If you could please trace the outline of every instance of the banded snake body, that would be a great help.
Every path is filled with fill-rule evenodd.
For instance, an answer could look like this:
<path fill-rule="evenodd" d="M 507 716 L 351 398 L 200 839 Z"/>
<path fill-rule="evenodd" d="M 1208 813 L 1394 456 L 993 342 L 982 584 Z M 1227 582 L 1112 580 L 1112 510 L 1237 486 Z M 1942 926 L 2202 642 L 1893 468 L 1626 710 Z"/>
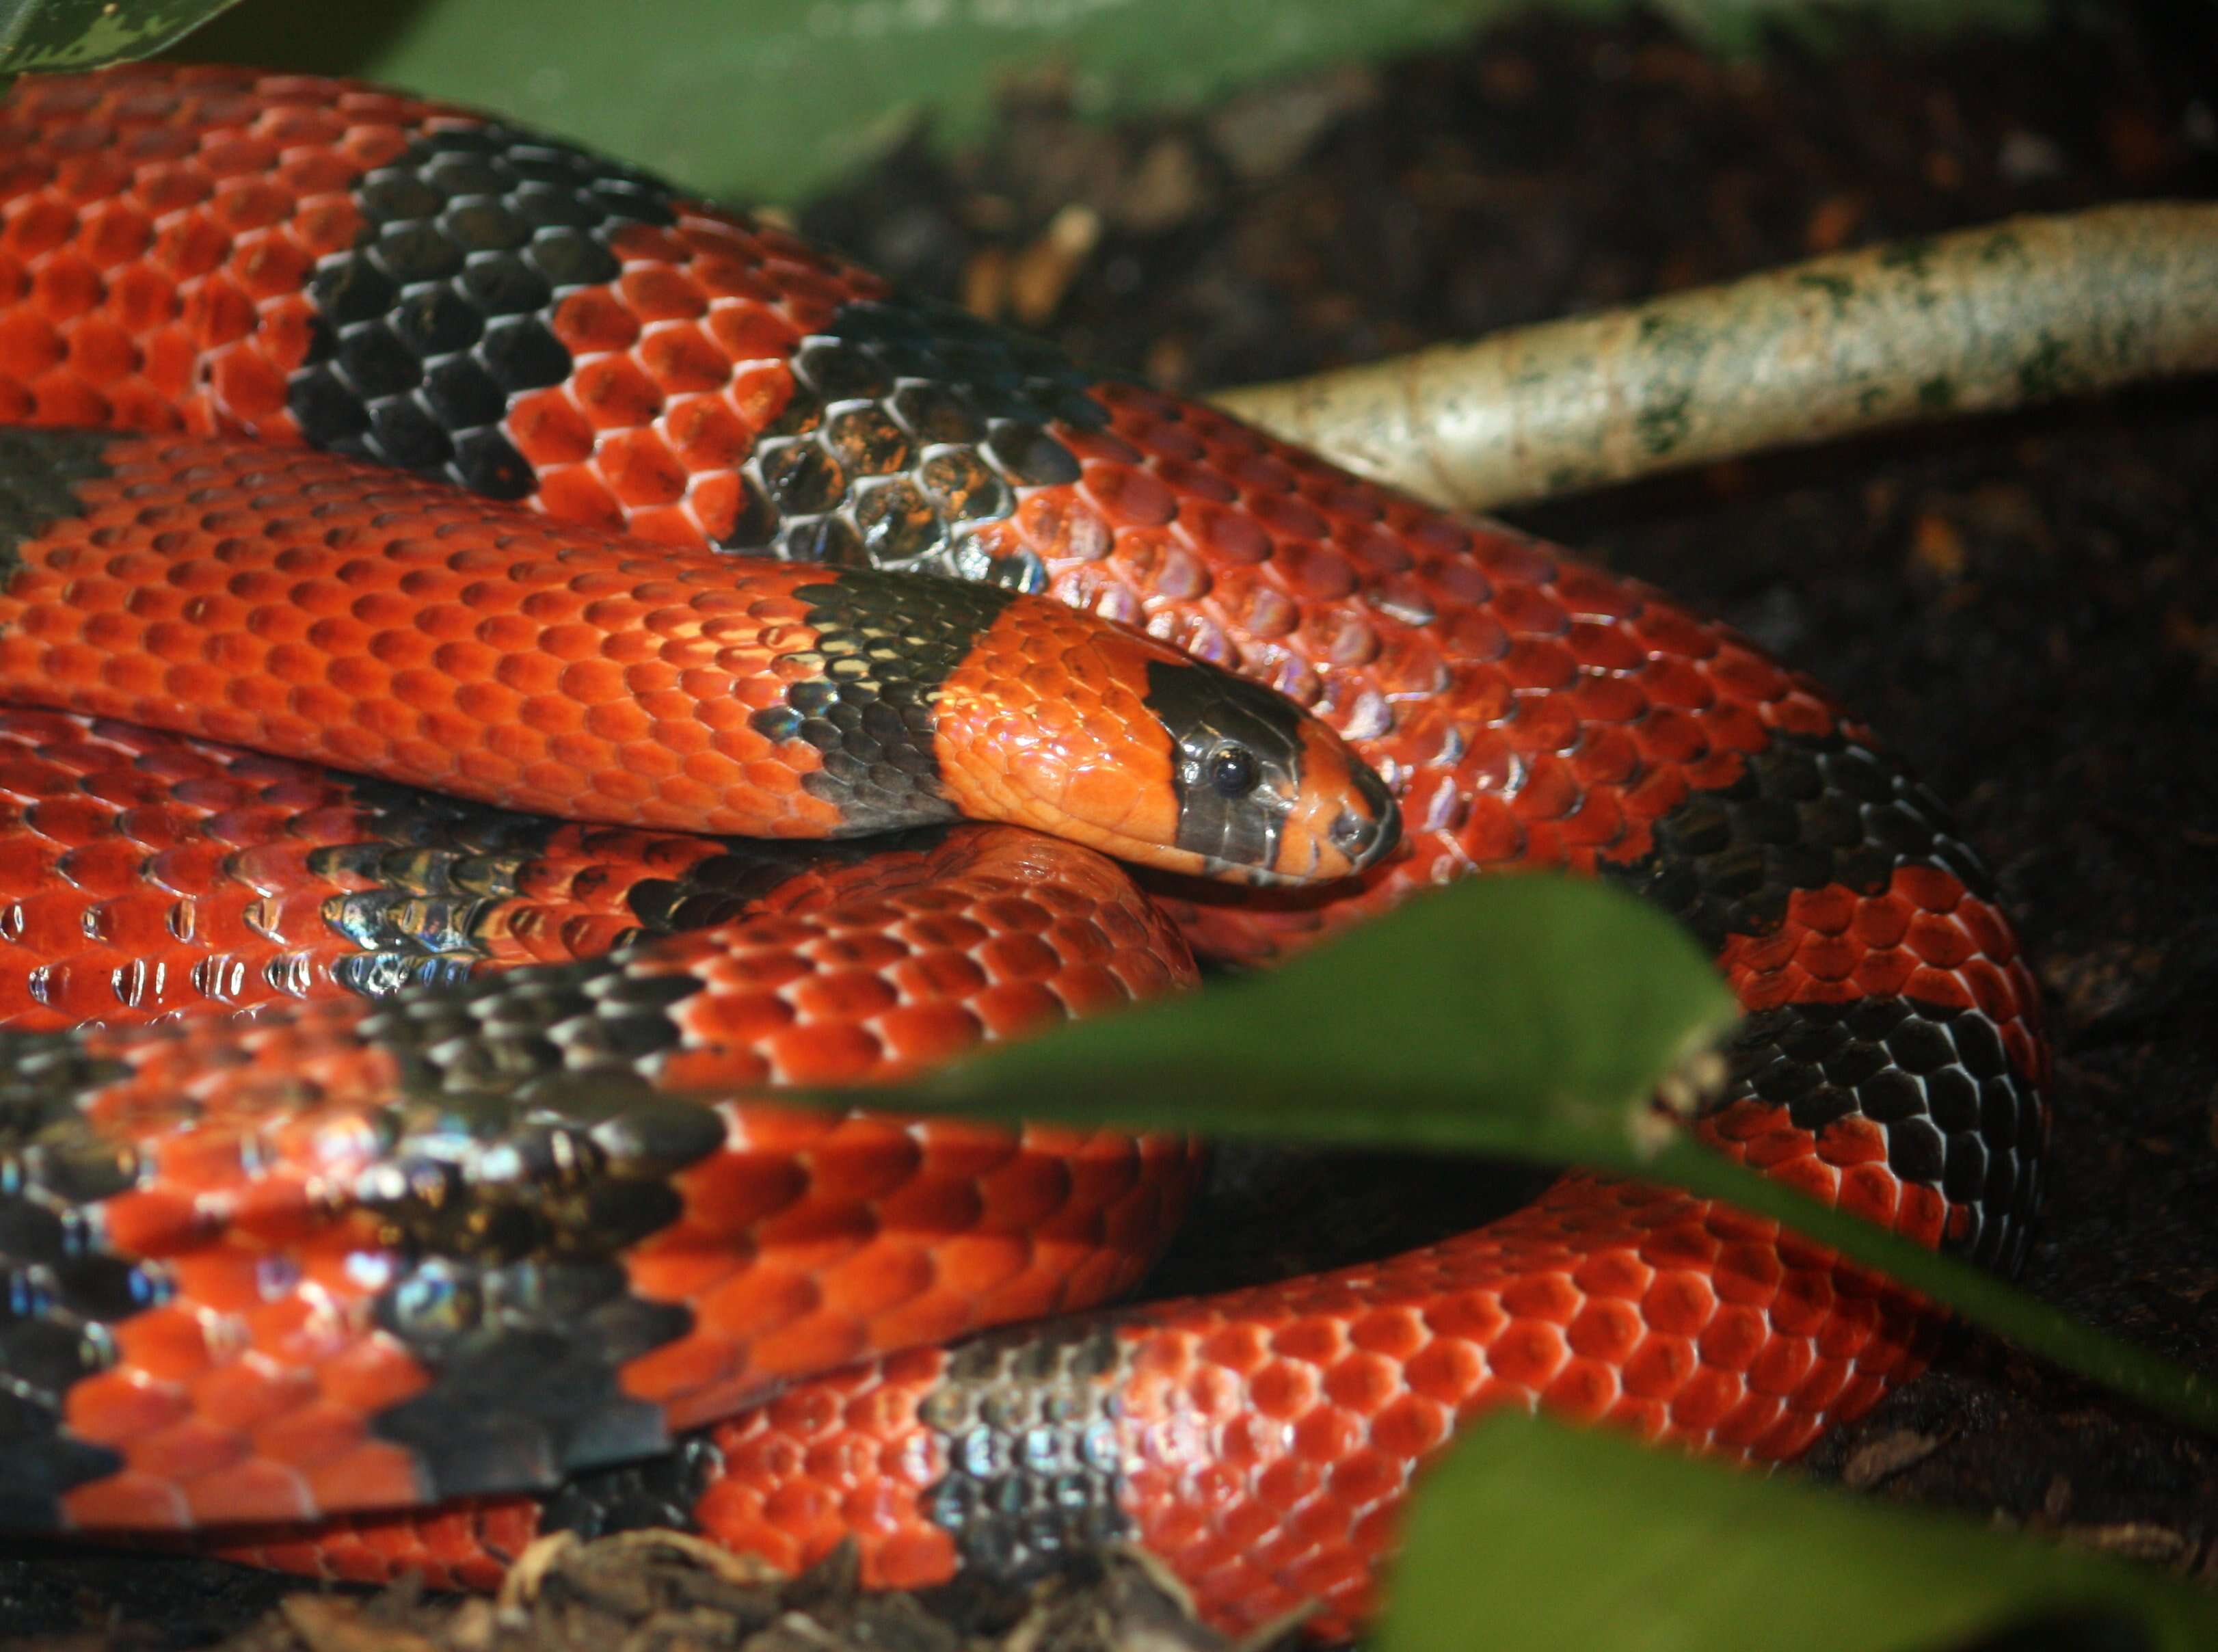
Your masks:
<path fill-rule="evenodd" d="M 1368 1611 L 1410 1476 L 1479 1411 L 1531 1404 L 1735 1456 L 1786 1459 L 1918 1367 L 1933 1313 L 1819 1249 L 1689 1195 L 1575 1173 L 1509 1217 L 1396 1259 L 1205 1299 L 1096 1311 L 1143 1274 L 1194 1178 L 1183 1141 L 779 1109 L 764 1086 L 871 1080 L 1193 981 L 1192 956 L 1257 963 L 1469 872 L 1567 866 L 1652 896 L 1709 944 L 1747 1010 L 1725 1098 L 1694 1127 L 1714 1148 L 1925 1242 L 2013 1267 L 2037 1197 L 2047 1059 L 2035 988 L 1982 868 L 1933 796 L 1814 684 L 1660 595 L 1499 527 L 1436 513 L 1203 409 L 898 293 L 777 227 L 689 201 L 655 178 L 484 116 L 351 84 L 160 65 L 17 84 L 0 117 L 0 422 L 1 734 L 1 933 L 0 1519 L 25 1530 L 206 1529 L 227 1552 L 332 1576 L 487 1585 L 536 1533 L 671 1523 L 795 1567 L 852 1538 L 871 1583 L 921 1586 L 970 1568 L 1018 1578 L 1108 1536 L 1149 1548 L 1231 1629 L 1317 1600 L 1327 1633 Z M 1282 887 L 1133 886 L 1098 852 Z M 905 826 L 908 838 L 811 849 L 704 832 L 824 837 Z M 666 1093 L 707 1085 L 757 1097 L 708 1110 Z"/>

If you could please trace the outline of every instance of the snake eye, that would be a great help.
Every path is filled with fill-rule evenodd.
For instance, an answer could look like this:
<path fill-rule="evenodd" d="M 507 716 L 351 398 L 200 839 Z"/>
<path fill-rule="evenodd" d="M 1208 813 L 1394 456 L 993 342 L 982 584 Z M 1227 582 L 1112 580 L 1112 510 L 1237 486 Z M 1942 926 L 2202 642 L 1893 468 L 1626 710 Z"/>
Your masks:
<path fill-rule="evenodd" d="M 1229 745 L 1219 748 L 1210 758 L 1209 777 L 1211 784 L 1220 795 L 1228 799 L 1236 799 L 1246 795 L 1254 789 L 1258 781 L 1255 763 L 1250 753 L 1241 746 Z"/>

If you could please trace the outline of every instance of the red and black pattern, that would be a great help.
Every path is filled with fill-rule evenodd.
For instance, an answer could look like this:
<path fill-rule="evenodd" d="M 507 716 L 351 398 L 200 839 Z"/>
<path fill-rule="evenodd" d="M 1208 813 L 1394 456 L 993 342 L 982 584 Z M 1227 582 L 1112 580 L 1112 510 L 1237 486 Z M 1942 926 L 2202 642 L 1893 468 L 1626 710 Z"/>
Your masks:
<path fill-rule="evenodd" d="M 480 494 L 517 498 L 535 490 L 536 474 L 500 428 L 511 397 L 565 383 L 576 369 L 570 349 L 548 325 L 554 294 L 613 282 L 621 266 L 609 243 L 629 225 L 673 226 L 673 193 L 656 181 L 493 125 L 430 130 L 353 186 L 361 222 L 353 247 L 320 260 L 307 290 L 317 319 L 306 362 L 288 381 L 287 406 L 311 443 L 445 479 Z"/>
<path fill-rule="evenodd" d="M 565 1471 L 665 1449 L 672 1428 L 723 1413 L 792 1374 L 1013 1316 L 1097 1302 L 1138 1278 L 1185 1197 L 1193 1156 L 1180 1140 L 701 1105 L 685 1096 L 893 1077 L 974 1046 L 1191 982 L 1192 966 L 1161 919 L 1097 856 L 1025 832 L 965 826 L 943 840 L 783 882 L 778 911 L 607 956 L 362 1002 L 273 1005 L 247 1025 L 202 1016 L 133 1030 L 5 1033 L 0 1111 L 10 1148 L 0 1222 L 7 1240 L 7 1502 L 16 1525 L 171 1526 L 263 1519 L 551 1483 Z"/>
<path fill-rule="evenodd" d="M 1391 797 L 1328 730 L 1255 684 L 1054 603 L 975 585 L 860 570 L 816 571 L 634 541 L 539 519 L 355 463 L 228 440 L 116 437 L 72 430 L 0 430 L 0 466 L 25 479 L 0 515 L 0 693 L 17 701 L 123 718 L 592 820 L 793 838 L 842 837 L 965 816 L 1044 827 L 1176 870 L 1292 883 L 1340 876 L 1385 852 L 1397 831 Z M 1179 781 L 1198 756 L 1237 765 L 1242 784 L 1199 801 Z"/>
<path fill-rule="evenodd" d="M 1315 712 L 1378 770 L 1400 807 L 1403 840 L 1352 888 L 1237 894 L 1183 884 L 1162 897 L 1199 951 L 1260 961 L 1436 882 L 1490 869 L 1565 867 L 1619 878 L 1671 909 L 1710 945 L 1751 1015 L 1732 1051 L 1732 1089 L 1697 1129 L 1719 1150 L 1919 1240 L 2014 1265 L 2037 1197 L 2046 1064 L 2035 992 L 1985 874 L 1931 795 L 1816 685 L 1659 595 L 1496 526 L 1445 517 L 1199 406 L 1073 366 L 1051 350 L 901 295 L 776 228 L 688 201 L 651 178 L 485 118 L 356 86 L 159 67 L 18 86 L 0 121 L 0 414 L 16 421 L 232 431 L 380 457 L 604 530 L 846 569 L 952 575 L 1132 624 Z M 1316 1598 L 1331 1630 L 1366 1610 L 1409 1479 L 1463 1419 L 1494 1404 L 1538 1405 L 1733 1454 L 1783 1458 L 1917 1369 L 1933 1320 L 1914 1300 L 1770 1227 L 1676 1192 L 1574 1176 L 1506 1221 L 1401 1259 L 1276 1286 L 904 1352 L 803 1378 L 654 1465 L 598 1469 L 542 1503 L 502 1500 L 238 1537 L 241 1553 L 336 1575 L 487 1583 L 536 1531 L 673 1520 L 792 1565 L 853 1538 L 872 1581 L 922 1585 L 973 1565 L 1018 1575 L 1102 1534 L 1128 1534 L 1170 1561 L 1220 1622 L 1252 1626 Z M 1174 761 L 1180 841 L 1248 842 L 1207 796 L 1236 795 L 1211 723 Z M 409 1000 L 442 1029 L 475 987 Z M 555 1068 L 545 1052 L 517 1061 L 521 1085 Z"/>
<path fill-rule="evenodd" d="M 885 845 L 787 845 L 563 823 L 132 726 L 50 712 L 0 710 L 0 926 L 8 968 L 0 971 L 0 1019 L 18 1029 L 131 1024 L 205 1006 L 231 1010 L 349 992 L 381 998 L 409 986 L 458 982 L 484 968 L 592 957 L 639 937 L 723 922 L 765 900 L 796 876 L 821 884 L 828 857 L 852 862 Z"/>

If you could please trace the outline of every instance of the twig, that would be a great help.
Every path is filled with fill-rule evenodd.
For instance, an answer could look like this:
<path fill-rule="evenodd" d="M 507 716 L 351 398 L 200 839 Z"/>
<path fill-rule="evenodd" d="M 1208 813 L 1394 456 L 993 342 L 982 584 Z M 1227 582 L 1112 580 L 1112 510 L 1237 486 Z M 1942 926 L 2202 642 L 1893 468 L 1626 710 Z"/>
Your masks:
<path fill-rule="evenodd" d="M 2034 217 L 1821 259 L 1617 310 L 1545 324 L 1307 379 L 1224 392 L 1218 405 L 1361 473 L 1440 504 L 1470 510 L 1544 497 L 1775 446 L 1818 442 L 1889 425 L 2026 405 L 2147 380 L 2218 369 L 2218 206 L 2152 203 Z"/>

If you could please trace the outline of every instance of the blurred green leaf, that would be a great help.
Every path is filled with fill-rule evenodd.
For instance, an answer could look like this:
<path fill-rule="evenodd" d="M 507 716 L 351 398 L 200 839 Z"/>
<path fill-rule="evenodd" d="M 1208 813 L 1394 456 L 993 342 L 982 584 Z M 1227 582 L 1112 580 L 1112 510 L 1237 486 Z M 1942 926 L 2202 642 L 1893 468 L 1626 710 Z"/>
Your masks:
<path fill-rule="evenodd" d="M 1100 111 L 1204 102 L 1232 87 L 1332 62 L 1383 57 L 1457 35 L 1483 19 L 1526 9 L 1508 0 L 397 0 L 354 7 L 311 0 L 252 0 L 190 46 L 189 56 L 362 77 L 495 110 L 665 174 L 691 189 L 729 201 L 796 203 L 881 149 L 927 111 L 936 138 L 960 140 L 982 126 L 998 85 L 1053 63 L 1067 67 L 1080 106 Z M 1713 21 L 1713 39 L 1745 44 L 1763 22 L 1817 15 L 1816 0 L 1674 0 L 1676 16 Z M 1927 21 L 2034 20 L 2039 0 L 1890 0 L 1888 15 Z M 1613 9 L 1597 0 L 1571 0 L 1566 9 Z"/>
<path fill-rule="evenodd" d="M 796 202 L 883 148 L 926 109 L 942 137 L 963 137 L 982 126 L 997 84 L 1054 62 L 1073 66 L 1076 96 L 1097 108 L 1132 100 L 1199 102 L 1238 77 L 1410 46 L 1461 28 L 1478 8 L 1469 0 L 1377 0 L 1356 6 L 1246 0 L 536 0 L 527 10 L 507 0 L 439 0 L 363 10 L 333 33 L 322 9 L 292 3 L 257 4 L 192 52 L 357 75 L 501 112 L 654 169 L 704 195 L 740 201 Z"/>
<path fill-rule="evenodd" d="M 1560 1161 L 1598 1151 L 1619 1166 L 1638 1162 L 1658 1141 L 1651 1098 L 1658 1083 L 1731 1027 L 1739 1014 L 1733 998 L 1694 940 L 1659 909 L 1606 883 L 1546 875 L 1474 879 L 1429 894 L 1274 970 L 1013 1044 L 929 1074 L 902 1091 L 902 1104 L 994 1117 L 1141 1120 L 1218 1135 L 1484 1150 Z"/>
<path fill-rule="evenodd" d="M 1377 1652 L 1935 1652 L 2017 1626 L 2025 1645 L 2196 1652 L 2218 1644 L 2218 1599 L 2156 1573 L 2040 1540 L 1996 1532 L 1957 1518 L 1880 1503 L 1651 1448 L 1606 1429 L 1579 1430 L 1516 1414 L 1481 1421 L 1423 1482 L 1388 1589 L 1389 1612 L 1372 1643 Z M 2063 1639 L 2066 1624 L 2088 1631 L 2086 1640 Z"/>
<path fill-rule="evenodd" d="M 90 69 L 112 62 L 143 58 L 166 48 L 232 3 L 232 0 L 0 0 L 0 77 L 22 72 Z"/>

